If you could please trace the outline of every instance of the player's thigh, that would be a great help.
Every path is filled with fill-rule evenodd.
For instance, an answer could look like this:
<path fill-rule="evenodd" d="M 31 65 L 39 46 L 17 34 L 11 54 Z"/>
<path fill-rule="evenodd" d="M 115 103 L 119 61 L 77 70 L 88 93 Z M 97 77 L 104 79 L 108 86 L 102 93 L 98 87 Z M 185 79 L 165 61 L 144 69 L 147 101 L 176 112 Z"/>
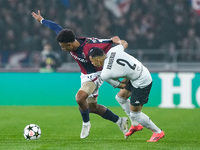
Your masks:
<path fill-rule="evenodd" d="M 79 90 L 81 90 L 85 92 L 89 95 L 90 95 L 95 91 L 96 87 L 95 83 L 91 81 L 87 81 L 85 82 L 84 82 Z"/>

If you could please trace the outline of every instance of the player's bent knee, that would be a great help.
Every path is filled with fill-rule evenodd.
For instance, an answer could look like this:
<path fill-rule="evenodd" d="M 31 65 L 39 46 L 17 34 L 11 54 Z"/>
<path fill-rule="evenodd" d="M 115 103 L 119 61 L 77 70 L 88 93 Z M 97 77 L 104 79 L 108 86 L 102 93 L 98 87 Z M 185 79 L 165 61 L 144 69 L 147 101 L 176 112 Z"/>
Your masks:
<path fill-rule="evenodd" d="M 88 96 L 88 94 L 86 92 L 79 90 L 76 95 L 76 101 L 78 104 L 83 102 L 84 100 L 85 102 Z"/>
<path fill-rule="evenodd" d="M 131 94 L 132 93 L 125 89 L 120 89 L 120 90 L 117 95 L 122 98 L 124 99 L 128 99 L 130 96 Z"/>

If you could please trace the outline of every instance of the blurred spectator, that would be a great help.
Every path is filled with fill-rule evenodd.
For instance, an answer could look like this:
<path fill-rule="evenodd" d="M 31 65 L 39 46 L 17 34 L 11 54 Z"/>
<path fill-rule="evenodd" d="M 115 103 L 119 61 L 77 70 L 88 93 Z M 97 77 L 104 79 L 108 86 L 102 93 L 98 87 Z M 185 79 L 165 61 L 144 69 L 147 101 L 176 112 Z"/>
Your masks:
<path fill-rule="evenodd" d="M 42 14 L 47 14 L 48 16 L 43 17 L 53 20 L 65 28 L 68 27 L 75 31 L 77 36 L 81 36 L 105 38 L 109 38 L 115 35 L 117 35 L 126 40 L 129 44 L 128 48 L 138 50 L 143 49 L 147 50 L 156 49 L 160 49 L 173 46 L 173 49 L 195 49 L 199 52 L 200 22 L 200 16 L 193 11 L 190 4 L 187 0 L 118 0 L 106 0 L 102 1 L 98 0 L 51 0 L 48 4 L 46 0 L 39 0 L 35 1 L 31 0 L 0 0 L 0 25 L 1 29 L 0 38 L 0 53 L 3 51 L 9 51 L 18 52 L 26 50 L 30 52 L 35 51 L 39 52 L 42 48 L 41 38 L 43 41 L 50 41 L 51 45 L 54 50 L 61 50 L 55 39 L 55 33 L 45 28 L 41 28 L 37 22 L 31 17 L 31 12 L 40 9 Z M 112 6 L 108 5 L 108 2 L 116 3 L 120 14 L 113 14 Z M 168 49 L 170 54 L 173 52 Z M 123 9 L 123 13 L 119 11 Z M 188 57 L 188 59 L 194 59 L 189 57 Z"/>
<path fill-rule="evenodd" d="M 191 50 L 196 51 L 200 50 L 200 37 L 197 36 L 194 29 L 192 28 L 191 27 L 188 31 L 187 35 L 184 39 L 183 41 L 187 40 L 186 41 L 187 44 L 186 45 L 182 44 L 184 46 L 180 48 L 182 49 L 185 49 L 189 51 Z"/>
<path fill-rule="evenodd" d="M 45 73 L 56 72 L 57 68 L 61 66 L 61 59 L 60 55 L 52 50 L 52 46 L 50 44 L 46 43 L 45 45 L 44 43 L 44 47 L 42 53 L 41 51 L 40 67 L 40 71 L 41 73 Z"/>
<path fill-rule="evenodd" d="M 188 61 L 192 62 L 198 60 L 199 60 L 199 55 L 200 57 L 199 53 L 195 53 L 198 52 L 200 49 L 200 39 L 196 34 L 194 29 L 192 28 L 191 27 L 188 31 L 187 36 L 184 37 L 180 44 L 181 45 L 180 49 L 184 52 L 184 55 L 182 55 L 179 57 L 179 61 L 186 61 L 184 62 Z"/>

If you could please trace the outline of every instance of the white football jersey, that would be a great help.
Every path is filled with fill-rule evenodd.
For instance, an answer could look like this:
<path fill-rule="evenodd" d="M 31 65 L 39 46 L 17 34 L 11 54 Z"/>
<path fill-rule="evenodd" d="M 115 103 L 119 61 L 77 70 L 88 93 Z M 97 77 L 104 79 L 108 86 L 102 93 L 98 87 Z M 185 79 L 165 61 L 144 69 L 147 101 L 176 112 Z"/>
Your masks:
<path fill-rule="evenodd" d="M 104 62 L 103 69 L 101 74 L 101 78 L 105 81 L 112 85 L 114 87 L 118 87 L 120 83 L 118 79 L 121 78 L 128 78 L 131 80 L 130 81 L 135 88 L 143 88 L 150 84 L 152 81 L 151 75 L 150 74 L 148 70 L 142 63 L 132 56 L 124 52 L 124 47 L 121 45 L 117 45 L 109 50 L 107 54 L 106 58 Z"/>

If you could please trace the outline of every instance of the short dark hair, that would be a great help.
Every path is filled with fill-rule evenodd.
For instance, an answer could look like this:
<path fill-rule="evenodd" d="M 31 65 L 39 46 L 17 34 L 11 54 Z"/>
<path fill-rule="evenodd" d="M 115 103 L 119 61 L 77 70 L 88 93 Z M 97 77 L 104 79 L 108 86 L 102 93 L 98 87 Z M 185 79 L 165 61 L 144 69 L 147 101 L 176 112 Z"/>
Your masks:
<path fill-rule="evenodd" d="M 75 40 L 75 36 L 74 32 L 70 29 L 63 29 L 63 30 L 59 32 L 56 38 L 57 42 L 64 43 L 70 42 L 74 42 Z"/>
<path fill-rule="evenodd" d="M 91 56 L 92 58 L 100 56 L 103 56 L 105 54 L 103 50 L 100 48 L 96 47 L 92 47 L 89 51 L 88 53 L 88 57 Z"/>

